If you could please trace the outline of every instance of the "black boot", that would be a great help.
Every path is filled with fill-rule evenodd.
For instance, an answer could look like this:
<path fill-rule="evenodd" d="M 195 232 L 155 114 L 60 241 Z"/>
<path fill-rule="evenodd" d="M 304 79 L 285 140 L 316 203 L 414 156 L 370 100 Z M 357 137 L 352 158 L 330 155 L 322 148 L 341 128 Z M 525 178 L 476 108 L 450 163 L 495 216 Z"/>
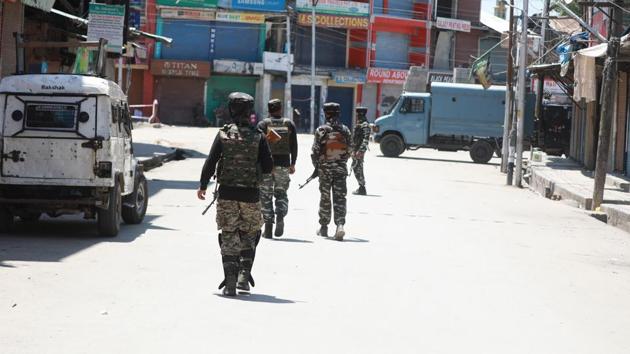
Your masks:
<path fill-rule="evenodd" d="M 254 286 L 253 279 L 251 275 L 251 271 L 255 255 L 255 250 L 246 250 L 241 252 L 240 265 L 240 269 L 237 282 L 236 289 L 244 291 L 250 291 L 250 282 Z"/>
<path fill-rule="evenodd" d="M 225 279 L 222 285 L 224 285 L 223 292 L 223 296 L 236 296 L 236 288 L 237 278 L 239 270 L 239 256 L 223 256 L 223 266 Z"/>
<path fill-rule="evenodd" d="M 271 239 L 272 237 L 273 227 L 273 223 L 271 222 L 265 222 L 265 224 L 263 236 L 264 238 Z"/>
<path fill-rule="evenodd" d="M 360 186 L 357 190 L 352 193 L 355 195 L 363 195 L 363 196 L 367 195 L 365 186 Z"/>
<path fill-rule="evenodd" d="M 284 222 L 283 218 L 278 217 L 276 220 L 276 227 L 274 235 L 277 237 L 281 237 L 284 233 Z"/>
<path fill-rule="evenodd" d="M 324 237 L 328 237 L 328 229 L 326 225 L 321 225 L 319 229 L 317 231 L 317 235 L 320 236 Z"/>

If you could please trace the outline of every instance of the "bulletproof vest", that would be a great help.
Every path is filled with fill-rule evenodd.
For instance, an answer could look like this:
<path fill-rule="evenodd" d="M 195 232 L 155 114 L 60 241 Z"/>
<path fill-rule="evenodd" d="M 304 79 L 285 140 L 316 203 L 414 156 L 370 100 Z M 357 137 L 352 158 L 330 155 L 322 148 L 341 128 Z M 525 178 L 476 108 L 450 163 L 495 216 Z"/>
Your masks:
<path fill-rule="evenodd" d="M 268 130 L 272 129 L 280 136 L 279 140 L 275 141 L 268 139 L 269 144 L 272 155 L 290 155 L 290 121 L 285 118 L 275 119 L 277 118 L 266 118 L 265 121 Z"/>
<path fill-rule="evenodd" d="M 253 188 L 258 187 L 259 179 L 259 171 L 257 162 L 258 158 L 261 134 L 258 130 L 249 127 L 241 128 L 234 124 L 230 124 L 221 129 L 219 133 L 223 148 L 222 157 L 220 163 L 220 169 L 218 173 L 218 183 L 225 186 Z"/>
<path fill-rule="evenodd" d="M 324 147 L 323 152 L 323 156 L 325 161 L 342 161 L 348 159 L 348 147 L 350 143 L 347 138 L 343 133 L 342 126 L 330 126 L 328 125 L 324 127 L 326 132 L 322 142 Z"/>
<path fill-rule="evenodd" d="M 366 126 L 369 127 L 369 123 L 366 121 L 362 121 L 364 122 L 358 122 L 354 129 L 353 139 L 353 143 L 355 147 L 361 145 L 365 137 L 364 136 L 364 129 Z"/>

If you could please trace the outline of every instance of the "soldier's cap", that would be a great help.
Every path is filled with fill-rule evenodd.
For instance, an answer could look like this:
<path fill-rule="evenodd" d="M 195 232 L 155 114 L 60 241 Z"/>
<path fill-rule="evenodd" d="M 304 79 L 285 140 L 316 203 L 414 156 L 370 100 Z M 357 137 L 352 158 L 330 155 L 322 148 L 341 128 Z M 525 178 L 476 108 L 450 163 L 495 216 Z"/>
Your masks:
<path fill-rule="evenodd" d="M 339 112 L 340 110 L 340 106 L 338 103 L 334 102 L 328 102 L 323 105 L 323 110 L 326 112 Z"/>
<path fill-rule="evenodd" d="M 362 114 L 366 114 L 368 110 L 368 108 L 366 107 L 359 106 L 361 107 L 356 107 L 355 112 L 356 110 L 356 113 Z"/>
<path fill-rule="evenodd" d="M 270 112 L 272 112 L 280 110 L 282 107 L 282 101 L 278 99 L 271 99 L 268 103 L 268 108 Z"/>

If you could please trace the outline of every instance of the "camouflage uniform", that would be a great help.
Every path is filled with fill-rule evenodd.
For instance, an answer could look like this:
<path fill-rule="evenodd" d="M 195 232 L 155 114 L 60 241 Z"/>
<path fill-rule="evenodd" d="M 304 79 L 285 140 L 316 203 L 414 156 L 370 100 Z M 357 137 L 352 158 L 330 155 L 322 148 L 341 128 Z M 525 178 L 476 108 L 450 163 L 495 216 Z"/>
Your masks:
<path fill-rule="evenodd" d="M 272 173 L 263 175 L 263 179 L 260 187 L 261 193 L 262 213 L 264 217 L 264 222 L 269 223 L 273 223 L 276 216 L 280 219 L 284 218 L 288 212 L 288 197 L 287 192 L 290 185 L 290 179 L 289 168 L 280 166 L 275 166 Z M 275 199 L 275 211 L 274 208 L 274 197 Z"/>
<path fill-rule="evenodd" d="M 358 122 L 354 129 L 353 134 L 353 160 L 352 164 L 353 168 L 353 172 L 360 186 L 365 186 L 365 180 L 363 167 L 364 165 L 364 155 L 359 158 L 355 156 L 356 153 L 365 154 L 368 148 L 369 142 L 370 133 L 371 133 L 369 124 L 366 120 L 361 122 Z"/>
<path fill-rule="evenodd" d="M 334 123 L 327 123 L 319 127 L 315 133 L 315 138 L 312 150 L 313 165 L 318 169 L 320 188 L 319 225 L 325 226 L 329 224 L 331 220 L 331 203 L 334 210 L 334 221 L 336 225 L 344 225 L 346 214 L 346 200 L 347 190 L 346 179 L 348 175 L 347 166 L 347 161 L 350 155 L 351 132 L 345 125 L 336 122 Z M 332 190 L 332 204 L 331 201 L 331 188 Z"/>

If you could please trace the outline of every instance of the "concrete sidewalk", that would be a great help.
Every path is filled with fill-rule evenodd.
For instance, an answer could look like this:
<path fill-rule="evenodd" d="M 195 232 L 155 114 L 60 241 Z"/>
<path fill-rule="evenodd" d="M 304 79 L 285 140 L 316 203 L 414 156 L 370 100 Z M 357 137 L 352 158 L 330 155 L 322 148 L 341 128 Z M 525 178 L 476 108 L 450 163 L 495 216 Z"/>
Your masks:
<path fill-rule="evenodd" d="M 526 178 L 530 188 L 545 197 L 554 200 L 560 200 L 569 201 L 577 207 L 588 211 L 592 211 L 593 201 L 593 189 L 594 185 L 593 172 L 585 170 L 582 166 L 570 159 L 555 157 L 545 157 L 543 162 L 531 162 L 527 169 Z M 591 213 L 612 225 L 630 232 L 630 181 L 624 177 L 611 174 L 607 175 L 604 197 L 604 202 L 599 210 Z"/>

